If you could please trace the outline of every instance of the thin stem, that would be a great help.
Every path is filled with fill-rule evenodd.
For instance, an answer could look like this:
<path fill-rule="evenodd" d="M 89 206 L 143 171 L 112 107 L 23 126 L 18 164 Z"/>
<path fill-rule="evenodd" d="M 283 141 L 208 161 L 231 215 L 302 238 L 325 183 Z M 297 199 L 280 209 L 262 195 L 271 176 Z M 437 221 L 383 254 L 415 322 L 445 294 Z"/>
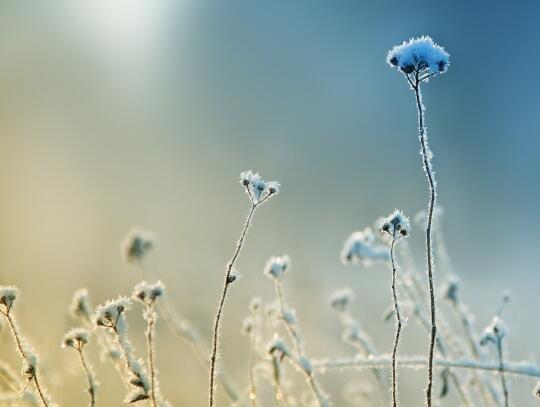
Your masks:
<path fill-rule="evenodd" d="M 442 368 L 453 368 L 479 370 L 495 372 L 503 372 L 507 374 L 537 378 L 540 378 L 540 367 L 529 362 L 503 362 L 501 367 L 500 361 L 481 361 L 470 359 L 458 359 L 434 358 L 434 366 Z M 384 368 L 391 366 L 391 355 L 383 355 L 376 357 L 363 357 L 357 356 L 353 358 L 326 360 L 314 360 L 312 364 L 314 369 L 322 373 L 328 370 L 333 369 L 355 368 L 356 369 L 370 369 L 374 367 Z M 412 368 L 414 369 L 428 365 L 425 357 L 419 356 L 410 356 L 406 357 L 398 358 L 398 366 Z"/>
<path fill-rule="evenodd" d="M 253 323 L 249 336 L 250 340 L 249 365 L 249 375 L 250 387 L 249 396 L 250 402 L 252 407 L 257 407 L 257 391 L 256 387 L 255 366 L 254 362 L 256 339 L 255 324 L 256 318 L 256 314 L 255 310 L 251 310 L 251 316 Z"/>
<path fill-rule="evenodd" d="M 94 407 L 96 402 L 95 392 L 96 392 L 94 379 L 90 368 L 86 361 L 85 355 L 84 354 L 84 350 L 83 346 L 79 346 L 81 347 L 75 349 L 78 351 L 82 366 L 84 370 L 87 377 L 88 385 L 88 390 L 90 397 L 90 407 Z"/>
<path fill-rule="evenodd" d="M 429 185 L 429 202 L 428 219 L 426 233 L 427 267 L 427 273 L 429 284 L 431 320 L 431 330 L 428 361 L 428 382 L 426 392 L 426 401 L 428 407 L 432 406 L 433 368 L 433 364 L 436 338 L 437 332 L 435 299 L 433 276 L 432 230 L 433 213 L 436 199 L 436 185 L 432 171 L 431 164 L 431 153 L 428 144 L 424 119 L 424 108 L 421 95 L 419 74 L 416 70 L 413 88 L 415 94 L 418 116 L 419 136 L 423 161 L 423 166 L 427 176 Z"/>
<path fill-rule="evenodd" d="M 209 405 L 210 407 L 214 406 L 215 393 L 216 367 L 217 355 L 219 346 L 220 332 L 220 324 L 224 306 L 229 286 L 234 281 L 231 277 L 231 273 L 241 250 L 254 213 L 258 205 L 252 203 L 251 207 L 239 239 L 234 253 L 226 268 L 223 287 L 221 297 L 218 306 L 213 329 L 213 340 L 212 351 L 210 359 L 209 388 Z"/>
<path fill-rule="evenodd" d="M 399 341 L 402 325 L 400 312 L 398 300 L 397 296 L 396 281 L 396 265 L 394 257 L 395 239 L 395 230 L 394 232 L 394 236 L 392 240 L 390 253 L 391 257 L 392 271 L 392 292 L 394 304 L 394 308 L 396 323 L 395 339 L 394 342 L 392 356 L 392 397 L 393 407 L 397 407 L 397 361 L 396 357 L 398 349 Z"/>
<path fill-rule="evenodd" d="M 1 311 L 0 312 L 4 315 L 8 322 L 13 337 L 14 337 L 20 356 L 26 361 L 27 354 L 23 346 L 22 340 L 18 332 L 17 327 L 10 313 L 10 307 L 5 311 L 7 312 Z M 40 400 L 44 407 L 49 407 L 49 404 L 42 389 L 38 379 L 37 370 L 35 366 L 31 366 L 29 372 L 30 380 L 34 382 L 36 389 L 38 392 Z"/>
<path fill-rule="evenodd" d="M 157 407 L 156 392 L 156 377 L 154 355 L 154 333 L 155 325 L 154 300 L 151 303 L 147 305 L 147 336 L 148 358 L 148 362 L 150 370 L 151 389 L 151 393 L 150 395 L 153 407 Z"/>
<path fill-rule="evenodd" d="M 499 363 L 499 370 L 501 381 L 501 386 L 503 391 L 504 399 L 504 406 L 509 407 L 509 397 L 505 374 L 503 359 L 502 338 L 499 336 L 497 336 L 497 342 L 496 340 Z"/>

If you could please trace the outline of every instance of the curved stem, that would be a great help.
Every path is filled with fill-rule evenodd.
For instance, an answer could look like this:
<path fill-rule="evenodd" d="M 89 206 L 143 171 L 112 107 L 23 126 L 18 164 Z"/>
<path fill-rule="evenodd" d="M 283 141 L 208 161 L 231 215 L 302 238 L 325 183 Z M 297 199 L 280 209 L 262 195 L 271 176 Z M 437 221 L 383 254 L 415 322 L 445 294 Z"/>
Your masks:
<path fill-rule="evenodd" d="M 251 208 L 246 220 L 234 253 L 226 268 L 222 292 L 218 306 L 213 329 L 213 340 L 212 351 L 210 359 L 209 388 L 209 405 L 210 407 L 214 406 L 215 395 L 216 365 L 217 355 L 219 346 L 220 332 L 220 324 L 224 306 L 229 286 L 234 281 L 231 277 L 231 273 L 241 250 L 255 210 L 257 206 L 256 204 L 252 204 Z"/>
<path fill-rule="evenodd" d="M 397 362 L 396 357 L 398 349 L 399 341 L 402 325 L 400 312 L 398 300 L 397 296 L 396 281 L 396 265 L 394 257 L 395 237 L 392 240 L 390 253 L 391 257 L 392 269 L 392 292 L 394 304 L 394 308 L 396 323 L 396 329 L 392 355 L 392 395 L 393 407 L 397 407 Z"/>
<path fill-rule="evenodd" d="M 429 284 L 431 324 L 431 330 L 428 361 L 428 382 L 426 392 L 426 401 L 428 407 L 432 406 L 433 368 L 434 352 L 437 332 L 435 298 L 433 278 L 432 228 L 433 214 L 436 198 L 436 185 L 431 166 L 431 152 L 428 145 L 426 130 L 424 122 L 424 107 L 422 103 L 422 99 L 420 87 L 419 73 L 416 71 L 413 87 L 415 94 L 418 115 L 419 133 L 424 170 L 428 179 L 429 189 L 429 193 L 428 216 L 426 232 L 427 273 Z"/>

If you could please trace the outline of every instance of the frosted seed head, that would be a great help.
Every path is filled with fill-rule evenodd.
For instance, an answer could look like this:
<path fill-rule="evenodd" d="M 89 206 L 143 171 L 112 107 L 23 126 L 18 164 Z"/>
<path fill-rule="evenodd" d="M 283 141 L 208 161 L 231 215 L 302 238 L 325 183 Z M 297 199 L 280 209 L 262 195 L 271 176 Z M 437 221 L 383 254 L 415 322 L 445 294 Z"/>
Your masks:
<path fill-rule="evenodd" d="M 287 346 L 282 338 L 281 338 L 277 335 L 275 335 L 272 340 L 268 345 L 267 347 L 268 351 L 268 353 L 273 354 L 277 353 L 281 355 L 282 356 L 289 356 L 290 352 Z"/>
<path fill-rule="evenodd" d="M 165 287 L 161 281 L 159 281 L 153 284 L 147 283 L 146 281 L 142 281 L 136 285 L 133 291 L 132 296 L 134 300 L 143 302 L 144 304 L 149 305 L 155 302 L 155 300 L 163 295 Z"/>
<path fill-rule="evenodd" d="M 382 234 L 386 234 L 397 240 L 408 236 L 410 232 L 410 223 L 408 218 L 403 215 L 402 211 L 396 209 L 396 210 L 387 217 L 383 219 L 379 229 Z"/>
<path fill-rule="evenodd" d="M 340 313 L 346 311 L 350 303 L 354 297 L 352 290 L 348 287 L 334 291 L 330 298 L 330 306 L 335 310 Z"/>
<path fill-rule="evenodd" d="M 105 304 L 99 305 L 96 309 L 94 316 L 94 320 L 97 326 L 109 327 L 110 328 L 116 327 L 118 322 L 122 322 L 120 318 L 121 315 L 124 311 L 129 309 L 131 305 L 131 301 L 126 297 L 120 297 L 115 300 L 108 300 Z"/>
<path fill-rule="evenodd" d="M 312 373 L 312 365 L 310 360 L 306 357 L 302 355 L 302 356 L 299 357 L 298 362 L 301 367 L 307 375 L 311 375 Z"/>
<path fill-rule="evenodd" d="M 250 311 L 253 313 L 259 310 L 261 306 L 262 302 L 261 298 L 259 297 L 254 297 L 251 301 L 249 307 Z"/>
<path fill-rule="evenodd" d="M 241 332 L 244 334 L 248 335 L 252 332 L 254 325 L 254 321 L 252 317 L 246 317 L 243 322 Z"/>
<path fill-rule="evenodd" d="M 503 321 L 499 316 L 495 316 L 490 324 L 486 327 L 480 340 L 480 344 L 483 346 L 490 342 L 495 343 L 501 342 L 503 338 L 507 336 L 508 332 L 506 325 Z"/>
<path fill-rule="evenodd" d="M 296 314 L 295 310 L 291 309 L 283 309 L 282 314 L 281 312 L 281 317 L 285 323 L 289 325 L 293 325 L 296 324 L 297 320 Z"/>
<path fill-rule="evenodd" d="M 8 312 L 12 307 L 19 293 L 18 287 L 10 286 L 0 286 L 0 305 L 4 307 L 5 311 Z"/>
<path fill-rule="evenodd" d="M 69 307 L 69 312 L 74 318 L 81 319 L 88 321 L 91 317 L 92 312 L 92 308 L 89 299 L 88 291 L 85 287 L 75 292 L 71 303 Z"/>
<path fill-rule="evenodd" d="M 63 338 L 61 347 L 64 348 L 69 347 L 79 349 L 83 346 L 89 342 L 90 333 L 87 329 L 81 328 L 74 328 L 67 332 Z"/>
<path fill-rule="evenodd" d="M 121 250 L 122 256 L 127 263 L 134 263 L 142 260 L 149 250 L 151 250 L 154 246 L 155 239 L 154 234 L 140 227 L 134 227 L 121 242 Z"/>
<path fill-rule="evenodd" d="M 534 389 L 533 393 L 536 398 L 540 399 L 540 382 L 537 382 L 537 383 Z"/>
<path fill-rule="evenodd" d="M 387 61 L 390 66 L 395 67 L 404 74 L 409 74 L 416 72 L 420 75 L 426 74 L 433 75 L 441 74 L 446 72 L 450 64 L 449 55 L 442 47 L 438 45 L 428 36 L 423 36 L 418 38 L 411 38 L 410 40 L 392 48 L 387 55 Z"/>
<path fill-rule="evenodd" d="M 390 258 L 390 253 L 388 247 L 381 245 L 375 243 L 375 237 L 371 228 L 368 227 L 363 230 L 352 233 L 345 242 L 339 257 L 344 265 L 350 265 L 361 264 L 365 266 L 368 266 L 377 261 L 388 261 Z"/>
<path fill-rule="evenodd" d="M 272 279 L 279 280 L 283 277 L 284 273 L 289 269 L 290 265 L 290 258 L 286 255 L 276 257 L 271 257 L 266 264 L 264 272 L 268 277 Z"/>
<path fill-rule="evenodd" d="M 247 195 L 248 195 L 253 205 L 257 205 L 268 198 L 279 193 L 280 189 L 280 184 L 276 181 L 266 181 L 257 173 L 249 170 L 241 173 L 240 176 L 240 183 L 245 187 Z"/>

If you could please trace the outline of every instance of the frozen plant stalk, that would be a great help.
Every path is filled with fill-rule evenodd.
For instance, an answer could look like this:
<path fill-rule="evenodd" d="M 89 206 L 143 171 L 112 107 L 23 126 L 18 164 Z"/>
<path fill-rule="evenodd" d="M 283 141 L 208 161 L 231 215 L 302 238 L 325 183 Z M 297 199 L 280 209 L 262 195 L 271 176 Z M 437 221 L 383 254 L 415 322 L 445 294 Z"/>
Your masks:
<path fill-rule="evenodd" d="M 436 184 L 432 167 L 432 153 L 428 144 L 424 115 L 425 115 L 425 108 L 422 102 L 421 85 L 432 77 L 447 71 L 449 64 L 449 54 L 428 36 L 423 36 L 404 43 L 391 49 L 388 54 L 387 61 L 391 66 L 396 67 L 406 78 L 415 94 L 416 105 L 418 114 L 419 136 L 423 166 L 429 183 L 429 194 L 428 215 L 426 233 L 427 271 L 429 285 L 431 320 L 431 331 L 428 362 L 428 382 L 426 392 L 426 400 L 428 407 L 432 407 L 433 367 L 433 362 L 437 330 L 435 296 L 433 278 L 432 222 L 437 193 Z"/>
<path fill-rule="evenodd" d="M 392 403 L 393 407 L 397 407 L 397 353 L 402 325 L 401 314 L 397 294 L 396 275 L 397 267 L 395 259 L 395 245 L 400 239 L 408 236 L 410 228 L 409 220 L 403 215 L 401 211 L 395 210 L 392 214 L 385 219 L 380 229 L 381 233 L 391 236 L 390 250 L 392 271 L 392 292 L 394 307 L 394 311 L 396 322 L 396 328 L 392 356 Z"/>
<path fill-rule="evenodd" d="M 223 286 L 214 322 L 213 331 L 213 341 L 210 359 L 209 386 L 209 407 L 215 406 L 215 394 L 216 366 L 219 348 L 220 330 L 220 324 L 224 305 L 227 295 L 229 287 L 238 277 L 234 268 L 239 255 L 244 243 L 255 210 L 273 196 L 279 194 L 280 184 L 275 181 L 268 182 L 264 180 L 256 173 L 254 174 L 251 170 L 240 173 L 240 183 L 244 188 L 250 200 L 251 206 L 235 250 L 233 255 L 226 267 Z"/>

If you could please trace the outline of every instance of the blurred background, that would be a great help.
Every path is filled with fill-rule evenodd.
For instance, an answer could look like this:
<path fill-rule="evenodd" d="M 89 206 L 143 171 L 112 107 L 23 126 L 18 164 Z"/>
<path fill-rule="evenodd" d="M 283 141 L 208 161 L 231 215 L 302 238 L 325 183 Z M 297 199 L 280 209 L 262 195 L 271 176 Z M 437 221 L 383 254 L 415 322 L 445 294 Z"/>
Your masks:
<path fill-rule="evenodd" d="M 404 78 L 385 64 L 387 49 L 413 36 L 429 34 L 452 55 L 450 72 L 425 86 L 424 97 L 448 248 L 456 271 L 464 283 L 464 298 L 476 314 L 479 328 L 489 322 L 505 289 L 515 293 L 504 315 L 510 330 L 508 357 L 535 361 L 539 351 L 537 313 L 540 306 L 537 251 L 540 241 L 535 225 L 539 203 L 539 82 L 537 77 L 540 2 L 534 1 L 500 2 L 297 1 L 83 0 L 79 1 L 3 1 L 0 10 L 0 284 L 16 284 L 24 292 L 17 307 L 20 325 L 42 357 L 52 395 L 64 406 L 81 404 L 84 383 L 73 355 L 58 348 L 64 332 L 74 324 L 65 311 L 76 288 L 87 287 L 95 304 L 128 292 L 139 279 L 137 271 L 121 262 L 119 242 L 132 226 L 141 225 L 158 235 L 157 246 L 145 261 L 145 269 L 162 279 L 179 312 L 194 322 L 208 341 L 224 269 L 250 205 L 237 180 L 239 172 L 250 168 L 282 183 L 282 193 L 257 213 L 238 267 L 243 277 L 233 288 L 224 317 L 223 361 L 241 388 L 247 383 L 247 338 L 238 334 L 250 300 L 255 294 L 271 301 L 274 289 L 260 271 L 271 255 L 289 254 L 294 262 L 285 287 L 291 306 L 296 308 L 309 355 L 316 357 L 351 356 L 351 350 L 340 342 L 339 324 L 327 305 L 327 297 L 334 289 L 350 285 L 358 296 L 353 309 L 382 351 L 391 349 L 393 324 L 381 321 L 390 300 L 388 268 L 351 268 L 339 264 L 339 252 L 345 237 L 398 207 L 412 216 L 427 205 L 427 187 L 419 156 L 414 99 Z M 184 343 L 178 341 L 160 324 L 157 353 L 164 395 L 177 406 L 203 406 L 206 401 L 206 374 Z M 94 359 L 101 381 L 100 405 L 119 405 L 125 392 L 114 370 Z M 421 403 L 425 371 L 402 371 L 401 398 L 406 406 Z M 344 405 L 343 385 L 360 375 L 355 372 L 327 372 L 321 380 L 337 406 Z M 427 335 L 412 321 L 405 330 L 403 352 L 422 353 L 427 345 Z M 532 406 L 532 380 L 512 380 L 513 401 L 521 406 Z M 140 354 L 144 349 L 143 326 L 137 310 L 129 315 L 134 339 Z M 5 328 L 0 335 L 0 359 L 18 364 Z M 423 232 L 417 228 L 410 240 L 419 264 L 423 264 Z"/>

